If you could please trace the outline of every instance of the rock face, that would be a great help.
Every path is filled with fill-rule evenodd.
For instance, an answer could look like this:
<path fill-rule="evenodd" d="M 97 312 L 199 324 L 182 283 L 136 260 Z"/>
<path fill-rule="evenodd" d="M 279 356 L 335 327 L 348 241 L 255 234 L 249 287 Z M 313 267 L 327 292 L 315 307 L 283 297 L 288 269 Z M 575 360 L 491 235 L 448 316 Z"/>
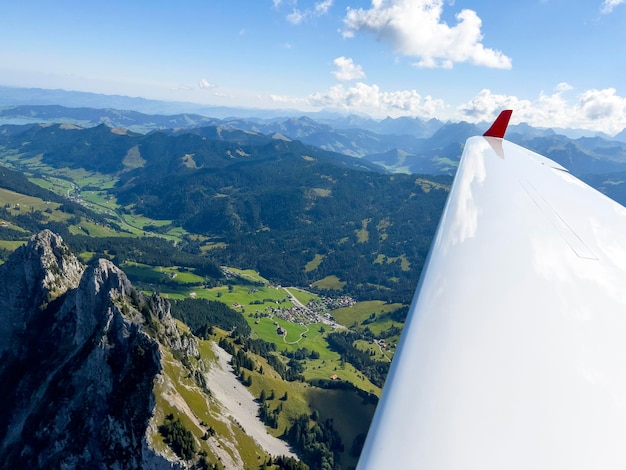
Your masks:
<path fill-rule="evenodd" d="M 146 444 L 146 430 L 155 405 L 154 382 L 162 368 L 159 342 L 179 351 L 193 353 L 197 345 L 180 336 L 169 311 L 169 303 L 156 296 L 148 298 L 135 290 L 123 272 L 109 261 L 101 260 L 87 266 L 82 265 L 63 243 L 60 237 L 46 230 L 33 238 L 0 267 L 0 425 L 0 460 L 5 468 L 178 468 L 176 463 L 168 462 Z"/>
<path fill-rule="evenodd" d="M 28 244 L 17 249 L 0 270 L 0 355 L 8 349 L 16 336 L 22 333 L 31 320 L 31 316 L 39 311 L 41 306 L 70 289 L 77 287 L 85 268 L 63 243 L 60 237 L 46 230 L 33 237 Z"/>

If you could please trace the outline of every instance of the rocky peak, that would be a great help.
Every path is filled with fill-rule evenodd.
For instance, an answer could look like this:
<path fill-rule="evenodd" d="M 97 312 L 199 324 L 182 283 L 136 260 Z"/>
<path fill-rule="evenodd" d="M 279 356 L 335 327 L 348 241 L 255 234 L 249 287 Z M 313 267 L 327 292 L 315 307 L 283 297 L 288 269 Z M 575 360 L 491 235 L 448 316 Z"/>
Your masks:
<path fill-rule="evenodd" d="M 52 300 L 77 287 L 85 268 L 69 250 L 60 236 L 48 230 L 44 230 L 30 239 L 27 244 L 17 249 L 9 259 L 0 268 L 0 354 L 7 350 L 16 334 L 24 329 L 34 315 L 40 314 L 43 306 Z"/>
<path fill-rule="evenodd" d="M 84 267 L 58 236 L 48 230 L 31 238 L 27 245 L 17 250 L 0 269 L 0 378 L 0 460 L 7 466 L 35 468 L 143 468 L 148 461 L 151 467 L 174 468 L 146 444 L 146 431 L 155 406 L 154 382 L 162 370 L 161 347 L 180 350 L 182 356 L 198 352 L 195 340 L 179 333 L 171 316 L 168 302 L 156 295 L 148 298 L 134 288 L 124 273 L 110 261 L 101 259 Z"/>
<path fill-rule="evenodd" d="M 48 295 L 57 296 L 63 294 L 66 290 L 77 287 L 85 268 L 71 252 L 60 236 L 47 229 L 31 237 L 27 244 L 17 250 L 14 257 L 10 260 L 23 265 L 25 277 L 30 280 L 39 282 L 42 289 L 48 291 Z"/>
<path fill-rule="evenodd" d="M 117 315 L 117 324 L 135 324 L 139 325 L 143 323 L 136 309 L 122 308 L 133 289 L 132 285 L 124 273 L 110 261 L 100 258 L 96 263 L 90 265 L 86 270 L 77 289 L 73 291 L 70 299 L 64 303 L 64 311 L 61 315 L 68 313 L 64 320 L 74 322 L 74 341 L 76 345 L 85 341 L 95 333 L 97 329 L 110 328 L 113 321 Z"/>

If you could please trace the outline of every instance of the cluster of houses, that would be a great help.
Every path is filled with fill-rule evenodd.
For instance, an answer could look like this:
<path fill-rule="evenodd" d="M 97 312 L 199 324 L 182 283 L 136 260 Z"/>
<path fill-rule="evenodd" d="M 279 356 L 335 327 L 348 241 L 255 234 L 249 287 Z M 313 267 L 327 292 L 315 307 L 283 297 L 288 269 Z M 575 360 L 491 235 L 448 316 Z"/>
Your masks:
<path fill-rule="evenodd" d="M 354 305 L 357 302 L 349 296 L 343 296 L 339 298 L 322 297 L 320 300 L 310 302 L 305 306 L 299 305 L 295 305 L 289 308 L 266 307 L 266 314 L 277 317 L 285 320 L 303 325 L 315 323 L 323 323 L 329 325 L 333 330 L 340 326 L 334 320 L 330 312 L 337 308 L 346 307 Z"/>
<path fill-rule="evenodd" d="M 331 297 L 321 296 L 319 301 L 312 301 L 307 304 L 307 307 L 312 308 L 318 308 L 315 306 L 320 305 L 321 308 L 329 310 L 334 310 L 339 308 L 350 307 L 356 304 L 356 300 L 351 297 L 347 295 L 343 295 L 339 297 Z"/>
<path fill-rule="evenodd" d="M 310 310 L 306 307 L 302 307 L 294 305 L 293 307 L 285 308 L 267 307 L 266 311 L 270 316 L 274 316 L 288 321 L 302 325 L 321 322 L 328 323 L 329 319 L 332 320 L 329 314 L 321 314 L 318 312 Z"/>

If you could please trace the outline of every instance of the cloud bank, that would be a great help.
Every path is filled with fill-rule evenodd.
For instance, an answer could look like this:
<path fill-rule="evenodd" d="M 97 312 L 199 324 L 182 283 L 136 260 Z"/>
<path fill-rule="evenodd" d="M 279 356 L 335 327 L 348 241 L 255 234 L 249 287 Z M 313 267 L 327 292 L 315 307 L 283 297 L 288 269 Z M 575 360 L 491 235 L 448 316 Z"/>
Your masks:
<path fill-rule="evenodd" d="M 536 100 L 520 99 L 514 96 L 494 94 L 489 90 L 483 90 L 471 100 L 457 108 L 456 118 L 476 122 L 493 120 L 499 111 L 506 108 L 514 110 L 513 118 L 515 122 L 525 122 L 535 127 L 558 128 L 576 128 L 600 131 L 612 135 L 616 134 L 626 127 L 626 98 L 619 96 L 614 88 L 599 89 L 590 89 L 577 94 L 569 99 L 566 95 L 574 89 L 567 83 L 561 83 L 556 86 L 552 94 L 541 93 Z"/>
<path fill-rule="evenodd" d="M 550 93 L 541 92 L 535 99 L 523 99 L 512 95 L 498 94 L 484 88 L 468 101 L 455 107 L 441 99 L 430 96 L 423 96 L 415 90 L 384 91 L 377 85 L 358 82 L 350 86 L 340 84 L 333 86 L 326 91 L 313 93 L 308 96 L 305 103 L 314 108 L 336 109 L 344 112 L 368 114 L 375 118 L 408 116 L 426 119 L 435 118 L 446 121 L 491 122 L 502 109 L 514 109 L 513 123 L 523 122 L 535 127 L 583 129 L 602 132 L 613 135 L 626 128 L 626 98 L 619 96 L 614 88 L 592 89 L 576 93 L 573 87 L 566 83 L 558 83 Z"/>
<path fill-rule="evenodd" d="M 511 69 L 511 59 L 499 51 L 483 47 L 481 29 L 482 22 L 474 10 L 464 9 L 456 14 L 457 24 L 451 27 L 441 20 L 443 0 L 372 0 L 371 9 L 358 9 L 348 8 L 344 23 L 343 36 L 350 38 L 361 32 L 373 33 L 380 41 L 389 43 L 395 51 L 405 56 L 419 59 L 415 66 L 427 68 L 452 68 L 455 63 L 466 63 L 493 68 Z"/>
<path fill-rule="evenodd" d="M 341 84 L 331 87 L 328 91 L 311 94 L 308 98 L 308 102 L 311 106 L 336 108 L 348 112 L 358 112 L 367 113 L 377 117 L 407 115 L 425 117 L 433 117 L 444 108 L 443 100 L 434 99 L 429 96 L 423 97 L 415 90 L 384 92 L 376 85 L 369 85 L 359 82 L 353 86 L 347 87 Z"/>

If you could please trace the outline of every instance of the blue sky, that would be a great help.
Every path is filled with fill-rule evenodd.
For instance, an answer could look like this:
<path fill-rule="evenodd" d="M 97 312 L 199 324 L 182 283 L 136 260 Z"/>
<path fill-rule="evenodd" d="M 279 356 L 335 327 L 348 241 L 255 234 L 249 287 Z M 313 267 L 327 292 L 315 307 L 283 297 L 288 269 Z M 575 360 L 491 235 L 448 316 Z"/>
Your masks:
<path fill-rule="evenodd" d="M 479 0 L 181 0 L 177 2 L 161 0 L 56 1 L 32 0 L 25 2 L 5 2 L 0 9 L 0 85 L 65 89 L 218 105 L 263 108 L 285 108 L 309 111 L 329 109 L 368 114 L 376 118 L 405 116 L 474 121 L 491 120 L 501 108 L 514 108 L 513 121 L 546 127 L 586 128 L 614 134 L 626 127 L 626 0 L 520 0 L 513 2 Z"/>

